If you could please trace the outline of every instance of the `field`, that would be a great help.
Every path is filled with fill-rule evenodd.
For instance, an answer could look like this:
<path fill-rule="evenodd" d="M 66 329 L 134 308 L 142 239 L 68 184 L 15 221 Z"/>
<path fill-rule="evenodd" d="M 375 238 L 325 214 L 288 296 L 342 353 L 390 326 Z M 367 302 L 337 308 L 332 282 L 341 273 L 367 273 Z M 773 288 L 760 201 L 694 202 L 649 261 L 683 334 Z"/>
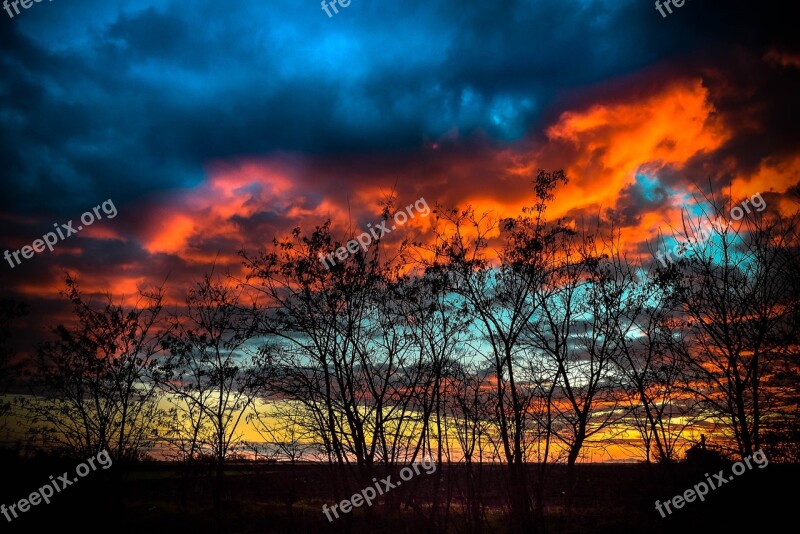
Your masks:
<path fill-rule="evenodd" d="M 235 464 L 226 469 L 223 505 L 215 508 L 212 504 L 210 474 L 200 469 L 191 474 L 174 464 L 147 463 L 134 466 L 123 480 L 119 478 L 120 469 L 93 472 L 53 497 L 50 504 L 39 504 L 5 526 L 4 531 L 37 532 L 52 525 L 73 526 L 84 532 L 290 533 L 359 532 L 381 533 L 456 532 L 504 533 L 509 531 L 504 495 L 504 475 L 499 466 L 484 465 L 472 475 L 478 474 L 483 519 L 477 529 L 468 521 L 465 512 L 466 472 L 462 465 L 444 469 L 440 484 L 439 531 L 431 519 L 431 493 L 437 473 L 413 478 L 406 486 L 388 491 L 389 502 L 380 500 L 328 522 L 321 510 L 323 504 L 333 504 L 329 467 L 316 464 Z M 742 531 L 746 525 L 758 526 L 761 532 L 782 531 L 781 524 L 790 525 L 796 492 L 792 489 L 800 472 L 799 466 L 770 464 L 763 469 L 752 469 L 705 496 L 705 501 L 688 503 L 663 519 L 653 506 L 656 498 L 663 502 L 704 480 L 705 468 L 681 463 L 668 470 L 656 465 L 633 464 L 578 464 L 571 512 L 567 507 L 566 467 L 550 466 L 543 493 L 544 511 L 543 532 L 554 534 L 637 532 L 645 533 Z M 75 464 L 49 460 L 5 462 L 5 478 L 26 482 L 3 486 L 2 502 L 7 505 L 25 496 L 20 491 L 34 490 L 52 475 L 73 470 Z M 731 466 L 723 466 L 727 476 Z M 447 511 L 442 504 L 451 501 Z"/>

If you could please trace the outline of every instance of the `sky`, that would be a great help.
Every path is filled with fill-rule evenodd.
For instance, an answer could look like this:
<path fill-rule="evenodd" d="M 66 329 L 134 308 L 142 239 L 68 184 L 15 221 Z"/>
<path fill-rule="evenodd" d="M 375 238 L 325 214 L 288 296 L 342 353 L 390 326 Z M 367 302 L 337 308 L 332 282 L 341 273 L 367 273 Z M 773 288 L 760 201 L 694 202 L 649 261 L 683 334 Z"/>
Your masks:
<path fill-rule="evenodd" d="M 530 182 L 537 169 L 564 169 L 571 182 L 559 189 L 548 214 L 553 217 L 614 217 L 629 252 L 642 255 L 661 230 L 673 224 L 700 188 L 730 191 L 738 199 L 761 193 L 770 209 L 796 210 L 800 165 L 800 47 L 782 22 L 788 15 L 781 6 L 690 0 L 663 18 L 650 1 L 533 0 L 478 2 L 435 0 L 396 2 L 355 0 L 330 18 L 316 0 L 237 1 L 58 0 L 36 3 L 12 17 L 0 10 L 0 173 L 0 253 L 17 251 L 71 220 L 77 232 L 30 258 L 0 259 L 0 296 L 21 299 L 32 307 L 20 336 L 30 341 L 42 338 L 45 327 L 63 319 L 67 304 L 60 295 L 66 271 L 75 275 L 85 291 L 132 295 L 140 288 L 166 281 L 173 296 L 214 264 L 235 271 L 240 267 L 237 250 L 261 247 L 298 226 L 309 230 L 331 217 L 336 232 L 377 220 L 381 203 L 392 191 L 403 206 L 419 199 L 448 206 L 467 205 L 511 217 L 532 200 Z M 393 234 L 396 240 L 429 230 L 421 222 Z M 95 209 L 95 221 L 78 231 L 81 215 Z"/>

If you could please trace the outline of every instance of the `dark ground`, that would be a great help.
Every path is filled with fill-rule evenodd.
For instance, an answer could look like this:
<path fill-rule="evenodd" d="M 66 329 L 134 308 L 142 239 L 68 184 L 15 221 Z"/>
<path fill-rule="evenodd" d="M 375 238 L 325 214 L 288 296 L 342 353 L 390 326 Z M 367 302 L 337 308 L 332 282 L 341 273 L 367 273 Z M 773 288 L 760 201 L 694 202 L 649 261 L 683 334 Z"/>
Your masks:
<path fill-rule="evenodd" d="M 291 497 L 292 471 L 287 464 L 237 464 L 227 470 L 225 493 L 228 501 L 223 512 L 212 507 L 210 479 L 202 472 L 189 479 L 176 465 L 161 463 L 136 465 L 124 479 L 119 479 L 123 471 L 117 464 L 106 471 L 98 469 L 51 498 L 51 503 L 35 506 L 10 523 L 0 515 L 0 532 L 92 532 L 157 533 L 297 533 L 314 532 L 426 533 L 434 531 L 424 516 L 434 477 L 422 471 L 403 488 L 392 489 L 391 496 L 403 500 L 398 510 L 388 510 L 381 501 L 329 523 L 321 511 L 322 503 L 333 504 L 328 467 L 311 464 L 298 465 L 295 472 L 296 497 L 290 514 L 287 504 Z M 579 464 L 572 514 L 566 514 L 566 472 L 564 466 L 553 466 L 545 486 L 546 532 L 554 534 L 592 533 L 755 532 L 797 532 L 799 466 L 770 464 L 763 469 L 751 469 L 708 495 L 705 502 L 693 501 L 663 520 L 654 507 L 655 499 L 663 501 L 683 492 L 723 467 L 678 465 L 668 472 L 658 466 L 638 464 Z M 2 459 L 2 481 L 0 503 L 8 505 L 28 496 L 31 492 L 67 470 L 73 478 L 78 461 L 20 460 L 7 453 Z M 499 467 L 484 466 L 479 484 L 487 518 L 482 533 L 507 533 L 509 522 L 502 506 L 505 484 Z M 441 496 L 446 499 L 449 486 L 452 504 L 448 520 L 448 532 L 468 532 L 460 511 L 465 473 L 462 467 L 444 471 Z M 725 465 L 726 478 L 731 468 Z"/>

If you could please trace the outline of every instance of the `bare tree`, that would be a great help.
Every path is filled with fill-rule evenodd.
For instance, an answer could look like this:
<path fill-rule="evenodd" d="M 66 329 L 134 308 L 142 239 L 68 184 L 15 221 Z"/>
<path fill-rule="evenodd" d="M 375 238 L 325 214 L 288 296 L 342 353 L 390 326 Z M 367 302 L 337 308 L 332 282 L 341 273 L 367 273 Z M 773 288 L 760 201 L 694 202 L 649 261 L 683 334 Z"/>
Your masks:
<path fill-rule="evenodd" d="M 417 357 L 411 360 L 415 365 L 412 369 L 404 369 L 402 386 L 412 393 L 407 395 L 410 406 L 403 408 L 420 415 L 419 432 L 404 431 L 408 436 L 418 436 L 410 460 L 427 455 L 435 458 L 439 469 L 433 483 L 433 494 L 430 512 L 427 517 L 434 529 L 445 529 L 443 522 L 447 516 L 440 517 L 441 488 L 446 450 L 449 444 L 447 426 L 448 385 L 454 380 L 453 373 L 459 362 L 464 359 L 465 342 L 468 335 L 469 319 L 464 308 L 451 298 L 447 267 L 442 265 L 429 266 L 422 275 L 405 277 L 398 286 L 397 302 L 398 306 L 397 322 L 403 324 Z M 464 434 L 462 445 L 466 446 L 469 442 Z M 466 429 L 456 423 L 457 430 Z M 397 398 L 403 397 L 402 392 L 398 391 Z"/>
<path fill-rule="evenodd" d="M 158 323 L 162 308 L 163 290 L 158 288 L 150 292 L 142 292 L 132 307 L 116 304 L 110 294 L 105 295 L 105 305 L 97 307 L 86 301 L 73 277 L 67 277 L 65 296 L 72 302 L 75 324 L 70 326 L 60 325 L 53 329 L 57 339 L 42 344 L 38 353 L 34 386 L 35 395 L 25 406 L 31 418 L 33 434 L 45 443 L 83 457 L 107 450 L 120 462 L 137 459 L 152 444 L 161 416 L 156 388 L 149 377 L 164 332 Z"/>
<path fill-rule="evenodd" d="M 314 432 L 320 437 L 332 465 L 336 464 L 335 497 L 344 496 L 354 475 L 362 485 L 372 477 L 375 461 L 382 461 L 385 468 L 396 459 L 397 430 L 411 413 L 403 413 L 401 393 L 407 376 L 404 371 L 414 369 L 409 360 L 409 341 L 402 331 L 403 325 L 389 320 L 397 314 L 392 309 L 396 283 L 391 259 L 381 260 L 380 239 L 329 268 L 320 261 L 328 250 L 335 250 L 341 243 L 334 243 L 327 223 L 306 237 L 296 228 L 290 238 L 274 241 L 272 249 L 254 254 L 242 253 L 248 272 L 247 284 L 267 297 L 268 304 L 260 324 L 260 333 L 273 341 L 264 349 L 262 367 L 271 371 L 270 392 L 302 403 L 312 416 L 305 420 L 316 424 Z M 388 205 L 383 215 L 388 218 Z"/>
<path fill-rule="evenodd" d="M 678 445 L 684 438 L 684 431 L 703 416 L 695 397 L 686 394 L 686 374 L 683 361 L 670 350 L 674 342 L 673 337 L 680 328 L 674 328 L 682 320 L 669 293 L 663 289 L 662 275 L 652 274 L 649 278 L 638 281 L 626 294 L 627 308 L 626 319 L 631 327 L 626 334 L 620 332 L 620 352 L 616 361 L 630 405 L 627 421 L 640 433 L 642 440 L 642 449 L 646 462 L 650 462 L 653 456 L 660 462 L 668 464 L 678 460 Z M 639 268 L 633 264 L 632 269 Z"/>
<path fill-rule="evenodd" d="M 571 498 L 574 481 L 574 466 L 585 445 L 596 435 L 611 428 L 624 415 L 620 412 L 622 396 L 619 378 L 613 365 L 620 352 L 620 340 L 629 334 L 633 322 L 625 321 L 626 303 L 634 280 L 623 262 L 613 241 L 605 242 L 594 235 L 562 232 L 559 242 L 560 254 L 556 255 L 547 283 L 540 286 L 541 313 L 536 316 L 530 331 L 531 343 L 550 359 L 557 375 L 552 407 L 555 412 L 552 434 L 567 447 L 568 485 L 568 506 Z"/>
<path fill-rule="evenodd" d="M 526 347 L 522 339 L 539 307 L 535 293 L 545 278 L 550 242 L 561 229 L 548 227 L 543 214 L 557 184 L 567 182 L 562 170 L 550 174 L 540 170 L 534 181 L 535 206 L 516 219 L 505 220 L 499 225 L 487 215 L 477 216 L 472 209 L 440 211 L 441 217 L 450 227 L 451 235 L 441 234 L 436 238 L 439 245 L 436 256 L 448 258 L 452 279 L 452 291 L 461 298 L 483 340 L 480 350 L 485 352 L 494 376 L 494 407 L 502 453 L 509 471 L 509 495 L 512 513 L 512 530 L 520 532 L 530 530 L 533 525 L 531 495 L 525 471 L 529 408 L 532 398 L 531 388 L 522 375 Z M 487 254 L 492 234 L 501 229 L 502 247 L 495 258 Z"/>
<path fill-rule="evenodd" d="M 487 445 L 487 435 L 492 432 L 491 423 L 493 418 L 491 398 L 487 391 L 484 377 L 477 366 L 456 362 L 450 374 L 450 391 L 446 399 L 446 416 L 451 422 L 458 448 L 460 462 L 464 463 L 466 475 L 462 492 L 467 512 L 463 517 L 465 531 L 477 533 L 482 531 L 485 520 L 485 508 L 487 504 L 483 498 L 484 478 L 484 461 L 494 461 L 495 455 L 485 456 L 484 449 Z"/>
<path fill-rule="evenodd" d="M 164 341 L 164 346 L 169 352 L 160 363 L 157 372 L 159 384 L 166 393 L 182 401 L 190 430 L 198 436 L 205 423 L 210 434 L 210 452 L 214 460 L 214 475 L 213 494 L 215 505 L 219 506 L 223 500 L 224 468 L 226 460 L 241 438 L 240 426 L 255 398 L 254 379 L 252 375 L 253 357 L 248 350 L 248 344 L 255 332 L 256 320 L 252 311 L 241 305 L 242 288 L 233 286 L 213 273 L 205 275 L 187 294 L 184 314 L 172 317 L 172 332 Z"/>
<path fill-rule="evenodd" d="M 416 392 L 418 402 L 414 406 L 421 411 L 423 425 L 419 440 L 422 455 L 435 453 L 438 463 L 442 462 L 445 439 L 442 430 L 443 422 L 445 385 L 454 362 L 462 356 L 469 323 L 466 311 L 452 301 L 446 267 L 429 268 L 423 276 L 406 278 L 401 286 L 403 293 L 398 296 L 400 320 L 407 324 L 407 329 L 415 348 L 421 355 L 420 361 L 425 369 Z M 435 452 L 431 442 L 433 437 L 436 443 Z"/>
<path fill-rule="evenodd" d="M 308 454 L 318 448 L 318 444 L 313 441 L 316 436 L 309 430 L 314 428 L 314 423 L 310 424 L 305 419 L 308 415 L 301 403 L 283 400 L 277 400 L 266 403 L 262 410 L 257 408 L 247 417 L 264 442 L 263 448 L 271 452 L 270 460 L 277 461 L 282 459 L 290 463 L 289 484 L 281 484 L 278 491 L 281 495 L 287 508 L 288 513 L 291 518 L 294 511 L 293 507 L 298 495 L 297 489 L 299 484 L 297 468 L 298 462 L 305 458 Z"/>
<path fill-rule="evenodd" d="M 210 450 L 213 442 L 212 433 L 206 412 L 196 403 L 186 398 L 167 394 L 164 399 L 173 406 L 167 409 L 166 424 L 161 437 L 161 441 L 166 443 L 165 455 L 170 459 L 184 463 L 190 466 L 206 451 Z"/>
<path fill-rule="evenodd" d="M 682 338 L 686 342 L 673 344 L 673 350 L 683 358 L 692 371 L 693 393 L 703 400 L 717 415 L 728 431 L 735 451 L 742 457 L 750 455 L 761 447 L 761 428 L 764 421 L 780 410 L 780 396 L 772 381 L 791 360 L 790 355 L 794 350 L 799 305 L 795 267 L 798 242 L 798 215 L 786 218 L 776 213 L 748 210 L 740 220 L 722 218 L 723 207 L 733 205 L 708 194 L 704 201 L 711 208 L 698 216 L 684 215 L 683 228 L 674 236 L 682 241 L 686 257 L 676 263 L 677 275 L 667 279 L 687 321 Z"/>

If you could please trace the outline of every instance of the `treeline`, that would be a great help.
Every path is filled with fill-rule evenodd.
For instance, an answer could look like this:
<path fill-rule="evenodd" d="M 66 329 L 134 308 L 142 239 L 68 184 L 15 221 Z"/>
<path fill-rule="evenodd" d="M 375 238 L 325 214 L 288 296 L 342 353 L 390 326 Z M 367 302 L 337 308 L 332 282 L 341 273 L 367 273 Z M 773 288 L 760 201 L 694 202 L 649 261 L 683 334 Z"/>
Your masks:
<path fill-rule="evenodd" d="M 390 246 L 378 239 L 329 268 L 319 260 L 355 236 L 333 237 L 330 220 L 306 234 L 299 229 L 259 251 L 241 251 L 242 275 L 211 272 L 187 291 L 184 303 L 169 312 L 163 287 L 142 293 L 135 304 L 116 303 L 110 294 L 102 306 L 89 303 L 72 277 L 67 279 L 65 294 L 73 306 L 74 322 L 54 328 L 53 338 L 40 346 L 31 378 L 33 395 L 20 400 L 17 409 L 26 418 L 31 445 L 62 449 L 83 457 L 106 449 L 119 461 L 134 461 L 155 447 L 188 465 L 209 459 L 215 471 L 215 501 L 223 500 L 224 462 L 235 456 L 325 460 L 331 467 L 332 499 L 339 500 L 406 464 L 430 455 L 442 469 L 455 463 L 467 471 L 460 493 L 464 516 L 477 529 L 484 519 L 479 476 L 473 473 L 483 462 L 501 462 L 507 477 L 506 498 L 513 529 L 521 532 L 540 522 L 549 463 L 566 463 L 569 474 L 588 448 L 614 446 L 635 458 L 669 464 L 680 459 L 691 439 L 705 433 L 722 454 L 742 459 L 763 447 L 771 461 L 798 461 L 798 443 L 798 317 L 798 218 L 771 210 L 750 213 L 726 226 L 705 224 L 718 219 L 727 202 L 711 196 L 704 199 L 705 212 L 687 212 L 681 228 L 655 242 L 652 250 L 626 253 L 613 220 L 547 220 L 545 211 L 565 173 L 539 171 L 534 179 L 532 206 L 516 217 L 503 219 L 471 208 L 434 210 L 423 237 Z M 417 510 L 437 526 L 453 505 L 452 494 L 440 491 L 437 475 L 428 505 Z M 672 263 L 654 261 L 658 250 L 677 241 L 688 249 Z M 263 445 L 242 436 L 245 426 L 262 434 Z"/>

